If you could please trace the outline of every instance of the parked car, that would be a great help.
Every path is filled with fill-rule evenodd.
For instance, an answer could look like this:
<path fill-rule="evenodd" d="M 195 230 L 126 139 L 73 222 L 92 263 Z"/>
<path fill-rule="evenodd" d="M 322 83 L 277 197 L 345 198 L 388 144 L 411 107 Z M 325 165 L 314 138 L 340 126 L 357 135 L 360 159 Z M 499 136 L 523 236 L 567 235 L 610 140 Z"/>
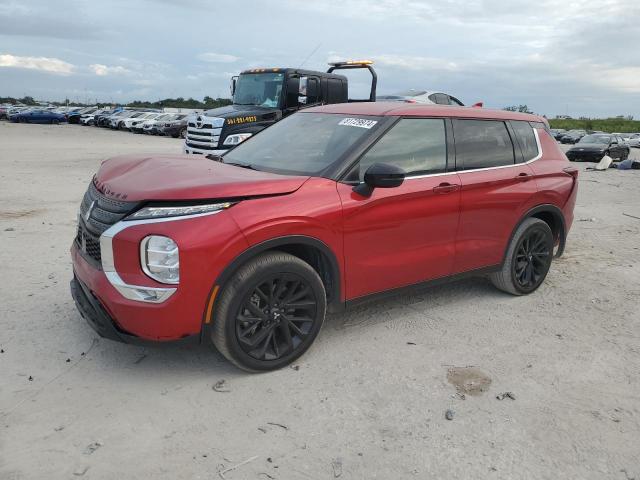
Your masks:
<path fill-rule="evenodd" d="M 635 133 L 637 134 L 632 134 L 627 142 L 627 146 L 634 148 L 640 148 L 640 133 Z"/>
<path fill-rule="evenodd" d="M 113 116 L 120 115 L 124 115 L 127 110 L 120 108 L 118 108 L 111 111 L 106 112 L 102 114 L 96 114 L 94 118 L 94 126 L 99 127 L 109 127 L 110 121 Z"/>
<path fill-rule="evenodd" d="M 160 116 L 152 120 L 148 120 L 144 122 L 142 127 L 143 133 L 154 135 L 160 134 L 160 126 L 172 121 L 179 117 L 186 118 L 186 114 L 167 113 Z"/>
<path fill-rule="evenodd" d="M 71 124 L 76 123 L 74 124 L 80 123 L 81 116 L 91 114 L 98 111 L 98 107 L 89 107 L 70 111 L 66 113 L 67 120 Z"/>
<path fill-rule="evenodd" d="M 33 110 L 25 111 L 10 115 L 9 119 L 13 122 L 22 123 L 41 123 L 58 124 L 66 121 L 66 117 L 64 115 L 41 109 L 37 109 Z"/>
<path fill-rule="evenodd" d="M 630 152 L 629 147 L 621 138 L 615 135 L 605 134 L 592 134 L 583 137 L 571 148 L 566 152 L 567 158 L 572 161 L 587 161 L 598 162 L 606 155 L 615 160 L 624 160 L 628 157 Z"/>
<path fill-rule="evenodd" d="M 552 135 L 556 140 L 560 140 L 560 139 L 563 135 L 567 133 L 566 129 L 551 129 L 550 131 Z"/>
<path fill-rule="evenodd" d="M 148 112 L 140 111 L 132 111 L 128 110 L 121 114 L 117 114 L 111 117 L 109 121 L 109 127 L 113 129 L 117 129 L 122 130 L 126 129 L 125 125 L 125 121 L 134 119 L 139 117 L 143 115 Z"/>
<path fill-rule="evenodd" d="M 100 118 L 99 117 L 103 115 L 108 115 L 113 113 L 114 111 L 110 109 L 105 109 L 101 110 L 98 110 L 92 113 L 86 114 L 81 115 L 79 122 L 81 125 L 90 126 L 94 125 L 96 121 L 96 117 Z"/>
<path fill-rule="evenodd" d="M 170 136 L 174 138 L 186 138 L 188 118 L 187 114 L 176 114 L 174 118 L 167 121 L 159 122 L 156 125 L 155 129 L 158 135 L 163 135 Z"/>
<path fill-rule="evenodd" d="M 142 126 L 145 121 L 152 120 L 159 117 L 164 114 L 157 112 L 148 112 L 150 113 L 145 113 L 135 118 L 128 119 L 124 121 L 124 129 L 127 129 L 135 133 L 142 133 Z"/>
<path fill-rule="evenodd" d="M 376 97 L 376 101 L 388 101 L 410 103 L 416 103 L 437 104 L 444 105 L 463 106 L 464 104 L 456 98 L 446 93 L 437 91 L 418 90 L 410 89 L 410 90 L 390 95 L 379 95 Z"/>
<path fill-rule="evenodd" d="M 120 156 L 103 162 L 90 184 L 80 207 L 77 235 L 71 250 L 74 277 L 70 287 L 78 309 L 100 335 L 114 340 L 137 343 L 147 341 L 212 342 L 231 362 L 250 371 L 272 370 L 290 364 L 307 350 L 320 331 L 326 311 L 337 311 L 399 290 L 474 274 L 488 274 L 497 288 L 514 295 L 531 294 L 542 284 L 555 256 L 561 255 L 573 218 L 578 175 L 547 131 L 546 119 L 528 114 L 473 108 L 399 104 L 394 109 L 387 104 L 371 102 L 337 104 L 300 110 L 268 128 L 220 157 L 165 155 L 154 158 L 147 155 Z"/>
<path fill-rule="evenodd" d="M 577 142 L 584 136 L 587 134 L 585 130 L 571 130 L 566 133 L 560 137 L 560 142 L 564 144 L 573 144 Z"/>

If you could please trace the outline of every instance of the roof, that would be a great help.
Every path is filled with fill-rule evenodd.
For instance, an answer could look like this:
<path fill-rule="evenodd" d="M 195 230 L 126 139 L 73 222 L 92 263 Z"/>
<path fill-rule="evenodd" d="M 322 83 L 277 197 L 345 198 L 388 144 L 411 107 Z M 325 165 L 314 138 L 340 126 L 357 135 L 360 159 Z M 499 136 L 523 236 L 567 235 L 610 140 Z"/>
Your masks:
<path fill-rule="evenodd" d="M 462 107 L 425 104 L 407 104 L 395 102 L 352 102 L 350 103 L 334 104 L 304 109 L 303 112 L 316 112 L 357 115 L 390 116 L 447 117 L 488 119 L 517 120 L 545 122 L 544 118 L 536 115 L 500 110 L 472 107 Z"/>

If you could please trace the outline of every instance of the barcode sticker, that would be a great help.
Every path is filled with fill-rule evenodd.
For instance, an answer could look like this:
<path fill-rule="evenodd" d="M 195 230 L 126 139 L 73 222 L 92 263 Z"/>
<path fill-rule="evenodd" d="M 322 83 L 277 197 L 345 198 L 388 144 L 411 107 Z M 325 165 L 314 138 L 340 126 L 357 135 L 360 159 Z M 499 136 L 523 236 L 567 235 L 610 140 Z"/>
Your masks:
<path fill-rule="evenodd" d="M 339 122 L 339 125 L 349 126 L 370 129 L 378 122 L 376 121 L 367 119 L 353 118 L 347 117 L 349 118 L 345 118 Z"/>

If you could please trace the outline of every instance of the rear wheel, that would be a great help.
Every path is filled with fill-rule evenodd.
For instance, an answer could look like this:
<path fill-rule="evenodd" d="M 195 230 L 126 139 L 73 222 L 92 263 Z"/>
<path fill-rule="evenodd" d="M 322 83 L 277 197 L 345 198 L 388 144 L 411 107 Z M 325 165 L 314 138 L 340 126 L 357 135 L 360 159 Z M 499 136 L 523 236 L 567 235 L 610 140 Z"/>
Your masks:
<path fill-rule="evenodd" d="M 517 229 L 509 246 L 504 263 L 501 270 L 490 275 L 491 282 L 499 289 L 514 295 L 521 295 L 528 294 L 536 290 L 543 282 L 549 270 L 552 261 L 554 241 L 552 231 L 547 223 L 537 218 L 526 218 Z"/>
<path fill-rule="evenodd" d="M 620 160 L 623 161 L 627 159 L 628 159 L 630 151 L 629 153 L 628 149 L 627 151 L 624 151 L 621 155 Z"/>
<path fill-rule="evenodd" d="M 316 271 L 308 264 L 295 256 L 282 252 L 268 252 L 250 261 L 239 269 L 224 288 L 217 302 L 211 335 L 214 345 L 227 359 L 242 369 L 255 372 L 273 370 L 284 367 L 297 359 L 310 347 L 318 333 L 324 320 L 326 308 L 326 293 L 322 282 Z"/>
<path fill-rule="evenodd" d="M 185 139 L 186 137 L 187 131 L 186 127 L 180 130 L 179 135 L 180 138 Z"/>

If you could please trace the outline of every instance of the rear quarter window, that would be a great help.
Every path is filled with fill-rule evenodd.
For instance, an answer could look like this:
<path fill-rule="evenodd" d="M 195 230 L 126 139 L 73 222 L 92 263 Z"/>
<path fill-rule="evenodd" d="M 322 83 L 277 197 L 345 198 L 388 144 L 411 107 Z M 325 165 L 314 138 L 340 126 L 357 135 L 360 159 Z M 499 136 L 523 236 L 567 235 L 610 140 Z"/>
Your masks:
<path fill-rule="evenodd" d="M 513 165 L 515 161 L 513 144 L 505 123 L 497 120 L 474 120 L 454 119 L 453 123 L 456 152 L 456 170 L 464 170 Z"/>
<path fill-rule="evenodd" d="M 539 151 L 533 127 L 526 121 L 511 121 L 512 126 L 519 144 L 525 162 L 530 161 L 538 155 Z"/>

